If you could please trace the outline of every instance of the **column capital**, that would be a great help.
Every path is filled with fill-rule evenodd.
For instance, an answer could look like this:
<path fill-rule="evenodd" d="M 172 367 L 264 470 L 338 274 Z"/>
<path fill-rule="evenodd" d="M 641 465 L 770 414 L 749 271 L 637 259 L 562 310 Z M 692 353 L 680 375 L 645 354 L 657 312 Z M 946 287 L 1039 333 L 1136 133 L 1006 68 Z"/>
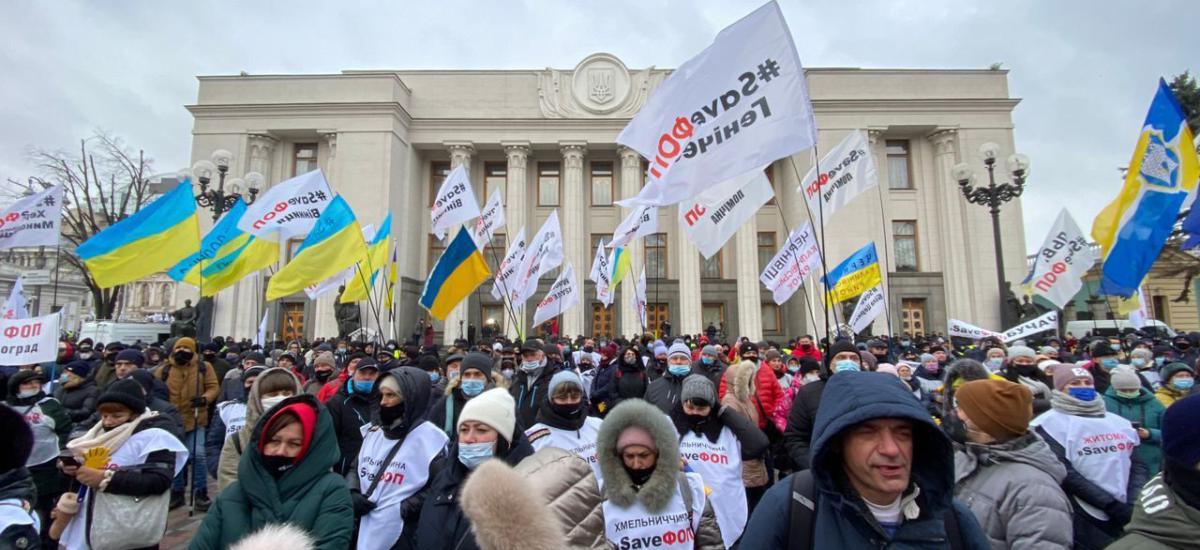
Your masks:
<path fill-rule="evenodd" d="M 318 133 L 327 144 L 330 151 L 330 157 L 336 156 L 338 132 L 335 130 L 319 130 Z"/>
<path fill-rule="evenodd" d="M 500 142 L 504 149 L 510 163 L 524 163 L 532 153 L 532 149 L 529 142 Z"/>
<path fill-rule="evenodd" d="M 249 132 L 247 135 L 251 147 L 261 147 L 269 150 L 278 144 L 279 140 L 265 131 L 257 131 L 255 132 Z"/>
<path fill-rule="evenodd" d="M 559 142 L 560 150 L 563 157 L 564 165 L 564 169 L 575 169 L 582 168 L 583 164 L 583 160 L 586 155 L 587 149 L 587 142 Z"/>
<path fill-rule="evenodd" d="M 887 128 L 879 127 L 870 127 L 866 129 L 870 147 L 871 146 L 874 146 L 877 142 L 883 135 Z"/>
<path fill-rule="evenodd" d="M 640 153 L 629 147 L 623 145 L 618 147 L 617 151 L 620 158 L 622 166 L 627 167 L 636 167 L 640 168 L 642 160 Z"/>
<path fill-rule="evenodd" d="M 461 164 L 469 163 L 471 158 L 475 153 L 475 148 L 472 142 L 466 141 L 450 141 L 442 143 L 447 150 L 451 159 L 451 165 L 456 167 Z"/>
<path fill-rule="evenodd" d="M 935 149 L 935 154 L 940 155 L 948 154 L 953 155 L 956 151 L 958 128 L 939 128 L 927 135 L 927 139 L 932 143 Z"/>

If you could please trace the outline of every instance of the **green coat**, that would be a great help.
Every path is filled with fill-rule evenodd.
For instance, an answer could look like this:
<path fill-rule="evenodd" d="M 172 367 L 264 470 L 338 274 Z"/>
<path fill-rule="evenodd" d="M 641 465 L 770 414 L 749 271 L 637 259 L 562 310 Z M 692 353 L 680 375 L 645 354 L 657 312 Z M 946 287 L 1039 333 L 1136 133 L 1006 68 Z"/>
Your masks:
<path fill-rule="evenodd" d="M 1104 395 L 1105 404 L 1107 411 L 1118 415 L 1132 422 L 1138 422 L 1150 432 L 1150 438 L 1141 441 L 1136 450 L 1139 457 L 1148 467 L 1150 476 L 1158 475 L 1162 468 L 1162 440 L 1161 433 L 1162 419 L 1166 409 L 1156 397 L 1147 389 L 1141 388 L 1138 397 L 1130 399 L 1117 395 L 1115 388 L 1110 386 Z"/>
<path fill-rule="evenodd" d="M 298 402 L 307 403 L 318 409 L 317 425 L 306 456 L 292 469 L 276 480 L 264 467 L 257 444 L 269 415 L 263 415 L 258 421 L 238 466 L 238 480 L 221 492 L 189 545 L 189 550 L 217 550 L 226 548 L 268 524 L 289 523 L 307 530 L 319 549 L 344 550 L 349 546 L 354 528 L 354 520 L 350 494 L 345 480 L 330 470 L 339 460 L 340 454 L 330 416 L 313 396 L 302 394 L 288 399 L 276 407 Z"/>

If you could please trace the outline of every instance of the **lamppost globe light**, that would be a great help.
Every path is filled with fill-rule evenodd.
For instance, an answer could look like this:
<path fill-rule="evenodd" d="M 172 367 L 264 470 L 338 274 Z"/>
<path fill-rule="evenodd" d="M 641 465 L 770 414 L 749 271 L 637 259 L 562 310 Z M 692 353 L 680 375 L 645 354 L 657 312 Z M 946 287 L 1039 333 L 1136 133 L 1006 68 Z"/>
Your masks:
<path fill-rule="evenodd" d="M 979 151 L 980 155 L 985 163 L 994 162 L 998 156 L 1000 151 L 1000 146 L 993 142 L 985 142 L 980 146 Z"/>
<path fill-rule="evenodd" d="M 1030 161 L 1026 155 L 1017 153 L 1009 156 L 1007 162 L 1010 173 L 1023 176 L 1029 173 Z"/>
<path fill-rule="evenodd" d="M 177 178 L 180 182 L 188 179 L 192 179 L 194 176 L 191 168 L 186 167 L 180 169 L 177 173 Z"/>
<path fill-rule="evenodd" d="M 262 187 L 265 182 L 265 177 L 260 172 L 252 171 L 245 174 L 244 179 L 248 188 L 252 193 L 256 193 Z"/>
<path fill-rule="evenodd" d="M 227 170 L 232 160 L 233 154 L 227 150 L 221 149 L 217 149 L 212 153 L 211 158 L 216 167 L 221 170 Z"/>
<path fill-rule="evenodd" d="M 952 167 L 951 173 L 955 181 L 961 184 L 969 182 L 973 174 L 973 171 L 969 165 L 965 163 L 958 163 Z"/>
<path fill-rule="evenodd" d="M 226 183 L 232 194 L 240 194 L 243 190 L 245 185 L 245 181 L 241 178 L 232 178 Z"/>
<path fill-rule="evenodd" d="M 211 162 L 207 160 L 200 160 L 195 163 L 192 168 L 192 171 L 197 178 L 203 181 L 210 180 L 216 170 L 216 166 Z"/>

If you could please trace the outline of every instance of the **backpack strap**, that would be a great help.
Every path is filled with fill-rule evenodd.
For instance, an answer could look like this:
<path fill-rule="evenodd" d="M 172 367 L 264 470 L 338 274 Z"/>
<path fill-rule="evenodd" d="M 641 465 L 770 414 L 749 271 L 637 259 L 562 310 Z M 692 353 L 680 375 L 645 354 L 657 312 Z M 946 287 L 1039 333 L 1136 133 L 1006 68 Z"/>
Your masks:
<path fill-rule="evenodd" d="M 694 498 L 690 488 L 686 473 L 680 472 L 677 476 L 677 483 L 687 511 L 689 526 L 693 525 L 694 511 Z"/>
<path fill-rule="evenodd" d="M 363 494 L 368 500 L 382 479 L 383 475 L 405 440 L 403 437 L 394 444 L 380 465 L 373 480 L 367 489 Z"/>
<path fill-rule="evenodd" d="M 788 539 L 788 550 L 810 550 L 813 546 L 812 536 L 816 513 L 814 481 L 811 470 L 802 470 L 791 475 L 790 494 L 790 517 Z"/>
<path fill-rule="evenodd" d="M 445 412 L 445 416 L 443 426 L 443 430 L 447 435 L 448 437 L 455 438 L 455 435 L 453 431 L 453 414 L 454 400 L 452 395 L 446 397 Z"/>
<path fill-rule="evenodd" d="M 240 440 L 240 432 L 234 434 L 233 441 L 236 450 L 239 457 L 243 454 L 243 448 L 242 443 Z"/>
<path fill-rule="evenodd" d="M 944 514 L 943 520 L 948 541 L 952 550 L 960 550 L 966 548 L 962 534 L 960 529 L 958 517 L 953 502 Z"/>

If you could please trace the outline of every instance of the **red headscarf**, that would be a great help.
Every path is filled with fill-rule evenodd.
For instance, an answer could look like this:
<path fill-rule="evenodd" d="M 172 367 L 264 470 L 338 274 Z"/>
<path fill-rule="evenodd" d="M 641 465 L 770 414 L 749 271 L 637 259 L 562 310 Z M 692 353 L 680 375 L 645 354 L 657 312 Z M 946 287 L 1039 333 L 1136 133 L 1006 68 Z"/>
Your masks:
<path fill-rule="evenodd" d="M 303 439 L 300 453 L 294 458 L 293 463 L 302 459 L 308 452 L 313 436 L 317 420 L 317 412 L 314 408 L 303 402 L 296 402 L 282 408 L 270 417 L 263 429 L 264 434 L 270 431 L 273 424 L 286 412 L 293 412 L 299 419 L 302 427 Z M 258 445 L 259 453 L 265 453 L 265 447 L 268 442 L 265 438 L 260 438 Z"/>

